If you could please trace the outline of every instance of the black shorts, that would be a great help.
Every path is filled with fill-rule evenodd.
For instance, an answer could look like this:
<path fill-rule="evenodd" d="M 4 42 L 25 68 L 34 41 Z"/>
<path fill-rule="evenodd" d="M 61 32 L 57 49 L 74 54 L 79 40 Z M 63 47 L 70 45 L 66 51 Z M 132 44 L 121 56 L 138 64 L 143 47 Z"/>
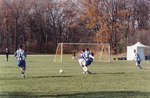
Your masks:
<path fill-rule="evenodd" d="M 137 61 L 137 64 L 140 64 L 141 62 L 142 61 Z"/>

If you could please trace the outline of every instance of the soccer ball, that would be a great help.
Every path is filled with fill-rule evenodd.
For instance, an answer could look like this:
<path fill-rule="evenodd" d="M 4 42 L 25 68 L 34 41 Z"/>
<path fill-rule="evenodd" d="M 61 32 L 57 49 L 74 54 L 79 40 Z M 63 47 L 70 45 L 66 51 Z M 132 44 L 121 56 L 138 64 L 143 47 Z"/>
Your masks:
<path fill-rule="evenodd" d="M 88 71 L 88 69 L 85 65 L 85 67 L 83 67 L 83 71 L 86 72 Z"/>
<path fill-rule="evenodd" d="M 61 69 L 60 68 L 59 73 L 63 73 L 64 71 L 65 70 Z"/>

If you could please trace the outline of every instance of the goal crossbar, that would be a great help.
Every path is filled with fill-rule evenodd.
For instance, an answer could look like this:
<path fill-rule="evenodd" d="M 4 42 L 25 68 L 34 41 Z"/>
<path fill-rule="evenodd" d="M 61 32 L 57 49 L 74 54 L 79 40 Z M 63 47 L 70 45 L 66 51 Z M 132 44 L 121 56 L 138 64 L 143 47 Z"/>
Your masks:
<path fill-rule="evenodd" d="M 109 46 L 111 44 L 107 43 L 59 43 L 57 44 L 70 45 L 108 45 Z"/>

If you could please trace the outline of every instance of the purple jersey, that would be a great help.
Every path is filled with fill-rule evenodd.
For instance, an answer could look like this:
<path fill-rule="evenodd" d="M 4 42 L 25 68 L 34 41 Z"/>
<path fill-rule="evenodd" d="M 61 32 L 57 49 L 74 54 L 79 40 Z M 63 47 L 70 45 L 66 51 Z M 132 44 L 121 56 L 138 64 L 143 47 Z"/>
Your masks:
<path fill-rule="evenodd" d="M 78 58 L 78 59 L 82 59 L 83 58 L 82 53 L 79 53 Z"/>
<path fill-rule="evenodd" d="M 86 57 L 85 52 L 81 52 L 83 53 L 79 53 L 78 59 L 85 59 L 86 61 Z"/>

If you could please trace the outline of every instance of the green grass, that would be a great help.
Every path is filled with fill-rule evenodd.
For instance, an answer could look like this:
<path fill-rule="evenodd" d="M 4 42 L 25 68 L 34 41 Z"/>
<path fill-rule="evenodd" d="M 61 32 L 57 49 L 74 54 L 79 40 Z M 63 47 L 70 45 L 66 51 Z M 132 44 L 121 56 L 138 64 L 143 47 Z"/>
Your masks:
<path fill-rule="evenodd" d="M 5 62 L 5 56 L 0 56 L 0 98 L 150 98 L 150 62 L 148 61 L 144 61 L 142 62 L 143 70 L 138 69 L 135 65 L 135 62 L 123 61 L 114 61 L 110 63 L 105 63 L 95 62 L 88 68 L 94 73 L 89 75 L 85 75 L 81 74 L 81 69 L 77 61 L 72 61 L 72 59 L 67 56 L 65 57 L 66 61 L 63 62 L 64 66 L 63 67 L 64 71 L 63 75 L 58 73 L 61 66 L 58 64 L 53 63 L 53 56 L 40 56 L 36 55 L 38 56 L 28 56 L 27 61 L 26 79 L 21 78 L 19 69 L 18 69 L 16 64 L 16 60 L 17 59 L 12 56 L 9 57 L 9 62 Z"/>

